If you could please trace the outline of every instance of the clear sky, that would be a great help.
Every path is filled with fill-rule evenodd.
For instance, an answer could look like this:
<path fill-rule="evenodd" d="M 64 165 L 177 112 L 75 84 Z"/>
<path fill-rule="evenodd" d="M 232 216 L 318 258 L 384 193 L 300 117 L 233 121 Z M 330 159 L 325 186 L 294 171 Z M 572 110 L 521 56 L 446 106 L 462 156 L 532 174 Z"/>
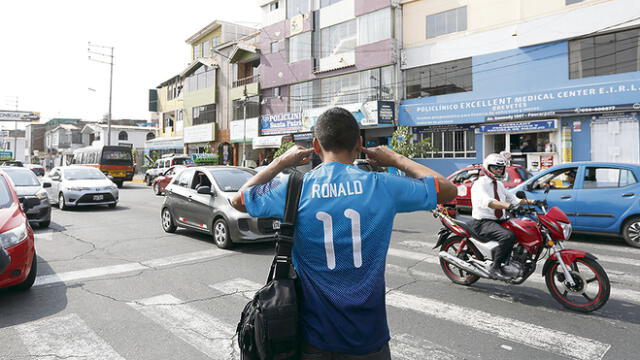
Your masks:
<path fill-rule="evenodd" d="M 39 111 L 44 121 L 54 117 L 80 118 L 92 121 L 98 120 L 108 111 L 109 79 L 109 65 L 88 61 L 88 43 L 114 46 L 114 65 L 112 118 L 149 119 L 148 104 L 148 90 L 181 72 L 189 63 L 189 47 L 184 41 L 214 20 L 223 20 L 256 27 L 261 20 L 261 11 L 256 0 L 0 0 L 0 108 L 4 110 L 14 110 L 16 96 L 20 110 Z"/>

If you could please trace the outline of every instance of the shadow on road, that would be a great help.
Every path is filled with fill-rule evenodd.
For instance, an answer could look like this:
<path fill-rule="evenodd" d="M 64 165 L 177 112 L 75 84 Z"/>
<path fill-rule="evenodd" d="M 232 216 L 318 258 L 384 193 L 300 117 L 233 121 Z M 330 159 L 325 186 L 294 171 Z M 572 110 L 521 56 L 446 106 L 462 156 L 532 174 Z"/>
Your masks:
<path fill-rule="evenodd" d="M 273 255 L 275 247 L 275 242 L 271 241 L 266 242 L 252 243 L 235 243 L 231 251 L 248 254 L 255 254 L 260 255 L 264 254 Z M 181 235 L 210 244 L 212 248 L 217 248 L 213 240 L 211 235 L 206 234 L 191 230 L 180 228 L 174 233 Z"/>

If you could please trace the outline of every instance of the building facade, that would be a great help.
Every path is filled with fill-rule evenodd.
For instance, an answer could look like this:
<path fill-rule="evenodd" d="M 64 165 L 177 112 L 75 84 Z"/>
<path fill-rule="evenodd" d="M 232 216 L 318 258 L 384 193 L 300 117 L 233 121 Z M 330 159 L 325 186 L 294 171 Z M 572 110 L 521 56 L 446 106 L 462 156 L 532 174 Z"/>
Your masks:
<path fill-rule="evenodd" d="M 404 48 L 402 65 L 405 97 L 399 109 L 399 124 L 413 127 L 414 141 L 428 139 L 435 151 L 426 152 L 418 159 L 446 175 L 466 165 L 480 162 L 489 153 L 506 151 L 511 153 L 513 161 L 535 172 L 562 162 L 589 160 L 640 163 L 638 114 L 640 107 L 640 57 L 639 53 L 640 21 L 632 16 L 640 9 L 638 2 L 631 0 L 559 0 L 536 2 L 521 0 L 500 0 L 492 1 L 462 0 L 458 1 L 403 1 Z"/>
<path fill-rule="evenodd" d="M 253 140 L 253 149 L 277 149 L 284 140 L 292 140 L 310 147 L 312 137 L 311 129 L 317 118 L 324 110 L 334 106 L 342 106 L 351 111 L 360 123 L 367 146 L 387 144 L 392 133 L 395 122 L 396 101 L 400 99 L 398 91 L 398 59 L 400 42 L 396 39 L 401 36 L 401 14 L 394 1 L 387 0 L 280 0 L 261 2 L 263 21 L 259 42 L 260 60 L 260 84 L 262 95 L 259 137 Z"/>

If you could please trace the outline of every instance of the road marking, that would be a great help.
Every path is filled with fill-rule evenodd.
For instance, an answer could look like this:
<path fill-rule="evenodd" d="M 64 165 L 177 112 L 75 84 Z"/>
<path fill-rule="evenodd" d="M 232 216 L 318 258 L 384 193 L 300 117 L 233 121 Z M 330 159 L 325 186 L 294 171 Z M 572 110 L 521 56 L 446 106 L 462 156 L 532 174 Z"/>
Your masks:
<path fill-rule="evenodd" d="M 456 323 L 460 325 L 472 328 L 481 332 L 492 334 L 500 338 L 550 352 L 582 360 L 591 360 L 602 359 L 611 346 L 594 340 L 555 330 L 486 312 L 426 298 L 419 297 L 397 291 L 390 291 L 386 297 L 387 304 L 405 310 L 416 311 L 435 318 Z"/>
<path fill-rule="evenodd" d="M 234 359 L 240 357 L 234 341 L 235 327 L 217 319 L 206 313 L 186 304 L 181 300 L 169 294 L 143 299 L 128 303 L 128 305 L 206 355 L 213 359 Z"/>
<path fill-rule="evenodd" d="M 37 276 L 34 286 L 40 286 L 58 283 L 64 283 L 98 277 L 109 275 L 113 275 L 144 270 L 152 268 L 159 268 L 182 264 L 200 260 L 211 259 L 222 256 L 233 254 L 233 252 L 219 249 L 213 249 L 202 251 L 183 254 L 170 257 L 161 258 L 145 261 L 108 266 L 46 275 Z"/>
<path fill-rule="evenodd" d="M 422 260 L 427 263 L 435 264 L 439 264 L 439 259 L 437 256 L 389 248 L 389 255 L 418 261 Z M 640 304 L 640 291 L 626 289 L 622 289 L 615 287 L 611 287 L 610 292 L 610 297 L 616 299 L 638 304 Z M 445 275 L 438 275 L 415 270 L 411 270 L 411 274 L 414 274 L 430 280 L 438 280 L 436 281 L 448 280 Z M 524 283 L 530 282 L 546 286 L 545 280 L 540 273 L 536 272 L 529 277 Z M 393 271 L 401 271 L 406 272 L 406 269 L 396 265 L 388 264 L 386 269 L 390 269 Z M 619 275 L 608 274 L 609 279 L 617 279 Z"/>
<path fill-rule="evenodd" d="M 434 344 L 426 340 L 417 338 L 407 334 L 400 334 L 398 335 L 393 335 L 390 344 L 390 349 L 394 359 L 400 359 L 413 360 L 417 359 L 432 360 L 442 359 L 443 360 L 461 360 L 466 358 L 459 355 L 455 352 L 445 347 Z M 252 299 L 256 291 L 260 289 L 263 285 L 243 278 L 234 279 L 210 285 L 210 287 L 225 294 L 234 294 L 239 297 L 243 297 L 246 299 Z"/>
<path fill-rule="evenodd" d="M 47 360 L 64 359 L 76 360 L 85 359 L 120 360 L 125 360 L 114 349 L 88 327 L 76 313 L 63 316 L 50 318 L 15 326 L 16 329 L 30 354 L 34 357 Z"/>

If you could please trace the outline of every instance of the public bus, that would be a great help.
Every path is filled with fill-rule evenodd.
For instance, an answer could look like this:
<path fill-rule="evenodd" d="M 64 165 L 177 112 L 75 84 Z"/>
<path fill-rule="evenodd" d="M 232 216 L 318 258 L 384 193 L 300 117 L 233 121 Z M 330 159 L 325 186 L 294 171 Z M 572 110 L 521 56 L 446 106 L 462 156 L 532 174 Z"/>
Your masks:
<path fill-rule="evenodd" d="M 97 168 L 106 175 L 111 177 L 113 182 L 120 188 L 124 181 L 132 181 L 135 171 L 135 166 L 132 155 L 132 148 L 128 146 L 94 146 L 82 148 L 74 150 L 72 164 L 77 165 L 88 166 Z"/>

